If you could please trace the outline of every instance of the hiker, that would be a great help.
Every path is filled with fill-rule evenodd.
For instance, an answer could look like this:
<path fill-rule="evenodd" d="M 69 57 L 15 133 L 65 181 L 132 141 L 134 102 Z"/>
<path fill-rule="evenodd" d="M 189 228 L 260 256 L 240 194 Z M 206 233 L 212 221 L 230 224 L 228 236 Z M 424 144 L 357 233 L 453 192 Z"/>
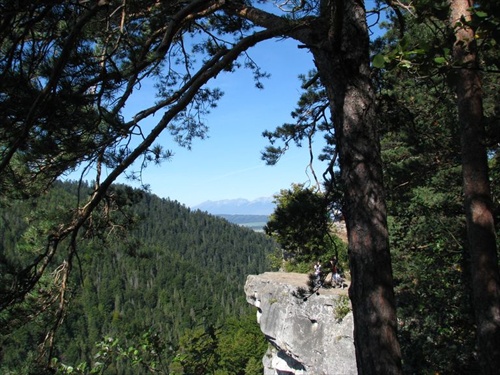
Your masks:
<path fill-rule="evenodd" d="M 321 281 L 320 283 L 321 277 L 321 265 L 320 261 L 317 261 L 317 262 L 314 266 L 315 284 L 317 285 L 321 285 Z"/>
<path fill-rule="evenodd" d="M 332 258 L 330 261 L 331 272 L 332 276 L 331 277 L 331 281 L 332 287 L 341 286 L 343 287 L 343 280 L 340 274 L 340 271 L 338 267 L 338 262 L 336 258 Z"/>

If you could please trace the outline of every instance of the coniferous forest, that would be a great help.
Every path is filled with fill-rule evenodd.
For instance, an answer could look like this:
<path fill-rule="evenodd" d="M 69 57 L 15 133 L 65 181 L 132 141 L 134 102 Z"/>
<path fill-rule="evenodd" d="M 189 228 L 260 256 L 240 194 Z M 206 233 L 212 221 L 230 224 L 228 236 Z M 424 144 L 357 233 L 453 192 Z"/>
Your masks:
<path fill-rule="evenodd" d="M 310 157 L 296 168 L 307 167 L 311 192 L 283 195 L 284 212 L 275 212 L 265 230 L 281 245 L 272 261 L 282 262 L 282 250 L 300 255 L 323 254 L 330 237 L 328 218 L 341 217 L 347 229 L 348 250 L 342 260 L 349 271 L 357 371 L 361 374 L 497 374 L 500 367 L 500 276 L 498 243 L 500 216 L 500 6 L 498 1 L 478 0 L 326 0 L 244 1 L 70 0 L 22 1 L 0 0 L 0 373 L 5 374 L 97 373 L 108 374 L 259 374 L 265 344 L 244 301 L 241 287 L 247 274 L 267 270 L 267 256 L 276 246 L 266 236 L 117 183 L 121 177 L 142 181 L 144 169 L 172 159 L 169 141 L 189 149 L 195 140 L 207 138 L 210 117 L 222 96 L 220 77 L 246 68 L 253 76 L 256 87 L 263 88 L 269 75 L 252 56 L 252 47 L 266 41 L 287 39 L 309 54 L 315 68 L 299 76 L 301 96 L 291 114 L 291 123 L 269 124 L 261 159 L 273 166 L 293 145 L 309 147 Z M 146 84 L 154 88 L 155 101 L 137 101 L 138 90 Z M 59 181 L 77 170 L 93 183 Z M 312 144 L 319 140 L 324 146 L 317 155 Z M 315 170 L 315 160 L 323 161 L 324 171 Z M 297 206 L 297 194 L 310 203 Z M 248 107 L 243 95 L 238 102 Z"/>
<path fill-rule="evenodd" d="M 266 345 L 255 320 L 255 315 L 245 300 L 243 285 L 247 275 L 266 271 L 267 255 L 273 250 L 274 244 L 268 237 L 199 211 L 192 211 L 181 204 L 124 186 L 117 186 L 112 192 L 122 198 L 126 212 L 121 212 L 123 222 L 105 233 L 96 233 L 91 240 L 82 239 L 77 262 L 79 268 L 68 282 L 72 300 L 70 309 L 57 334 L 57 343 L 53 356 L 65 364 L 94 363 L 101 344 L 109 340 L 117 346 L 146 345 L 161 353 L 164 363 L 163 373 L 168 373 L 175 357 L 180 358 L 178 367 L 185 371 L 190 361 L 210 372 L 210 366 L 242 374 L 249 360 L 259 368 Z M 78 195 L 76 182 L 57 183 L 51 193 L 42 199 L 1 208 L 0 229 L 2 255 L 15 264 L 24 264 L 23 249 L 30 254 L 29 247 L 37 241 L 35 232 L 39 226 L 50 225 L 51 215 L 73 208 Z M 44 334 L 42 321 L 36 319 L 25 325 L 22 321 L 10 323 L 5 313 L 2 317 L 2 374 L 29 372 L 30 358 L 36 355 L 36 348 Z M 132 366 L 132 360 L 121 359 L 115 352 L 112 365 L 107 364 L 106 373 L 135 374 L 145 373 L 141 366 Z M 216 362 L 204 365 L 200 364 L 211 355 L 223 356 Z M 217 341 L 223 341 L 226 354 L 217 352 Z M 188 357 L 199 350 L 202 360 Z M 88 194 L 90 188 L 85 185 L 83 194 Z"/>

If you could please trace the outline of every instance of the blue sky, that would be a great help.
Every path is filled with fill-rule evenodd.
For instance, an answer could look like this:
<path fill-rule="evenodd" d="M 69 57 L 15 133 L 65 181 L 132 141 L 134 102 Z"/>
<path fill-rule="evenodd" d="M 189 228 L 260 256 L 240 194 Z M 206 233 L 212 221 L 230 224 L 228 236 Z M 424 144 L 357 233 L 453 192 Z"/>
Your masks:
<path fill-rule="evenodd" d="M 291 148 L 276 166 L 267 166 L 261 159 L 261 152 L 267 144 L 267 140 L 261 136 L 264 130 L 272 130 L 277 126 L 292 120 L 290 114 L 294 108 L 301 93 L 298 75 L 307 72 L 313 68 L 312 57 L 306 50 L 297 48 L 298 42 L 291 40 L 272 40 L 253 48 L 249 53 L 262 69 L 271 74 L 270 78 L 264 80 L 264 90 L 257 89 L 250 71 L 242 68 L 236 72 L 219 75 L 212 85 L 220 88 L 225 93 L 218 105 L 205 119 L 209 127 L 209 138 L 202 140 L 196 139 L 190 150 L 177 146 L 169 135 L 163 135 L 159 141 L 166 149 L 173 149 L 174 155 L 172 159 L 158 166 L 150 165 L 143 174 L 143 183 L 149 184 L 152 192 L 160 197 L 172 199 L 191 207 L 208 200 L 212 201 L 241 198 L 252 200 L 263 197 L 271 197 L 282 189 L 287 189 L 294 183 L 304 183 L 310 180 L 305 170 L 309 159 L 307 148 Z M 154 100 L 148 87 L 144 87 L 134 100 L 134 106 L 145 106 L 147 101 Z"/>
<path fill-rule="evenodd" d="M 271 77 L 263 80 L 264 90 L 256 89 L 251 71 L 244 69 L 231 73 L 220 74 L 210 85 L 219 88 L 225 93 L 218 105 L 206 118 L 206 123 L 210 128 L 207 139 L 194 141 L 190 150 L 177 146 L 170 135 L 165 134 L 158 141 L 164 148 L 174 151 L 174 157 L 158 166 L 150 165 L 143 173 L 143 183 L 150 186 L 151 192 L 163 198 L 169 198 L 191 207 L 203 202 L 242 198 L 252 200 L 277 194 L 282 189 L 289 189 L 292 183 L 312 183 L 312 175 L 305 170 L 309 162 L 308 148 L 291 147 L 275 166 L 267 166 L 261 159 L 261 152 L 267 144 L 267 140 L 261 136 L 264 130 L 272 130 L 286 122 L 292 122 L 291 114 L 301 94 L 299 74 L 305 74 L 313 68 L 312 56 L 306 49 L 298 49 L 298 42 L 291 39 L 266 41 L 248 51 L 251 57 Z M 147 107 L 155 100 L 152 88 L 144 84 L 130 105 L 129 110 Z M 317 159 L 315 169 L 318 176 L 324 171 Z M 160 113 L 148 120 L 153 124 L 161 117 Z M 119 181 L 134 186 L 139 186 L 120 177 Z M 315 144 L 316 157 L 323 144 Z M 124 113 L 126 121 L 128 116 Z"/>

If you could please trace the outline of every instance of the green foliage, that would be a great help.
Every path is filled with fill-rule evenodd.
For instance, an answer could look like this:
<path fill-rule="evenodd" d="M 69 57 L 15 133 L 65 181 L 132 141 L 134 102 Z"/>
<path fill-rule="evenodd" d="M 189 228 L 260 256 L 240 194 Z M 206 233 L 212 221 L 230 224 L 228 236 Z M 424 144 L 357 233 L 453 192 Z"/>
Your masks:
<path fill-rule="evenodd" d="M 3 13 L 8 15 L 0 32 L 0 91 L 1 95 L 0 108 L 4 125 L 0 132 L 0 185 L 2 194 L 14 197 L 36 196 L 43 192 L 59 177 L 83 164 L 88 167 L 105 166 L 119 173 L 124 173 L 123 165 L 130 166 L 137 160 L 141 169 L 152 163 L 159 163 L 173 155 L 160 144 L 153 144 L 159 133 L 166 130 L 181 146 L 190 147 L 192 139 L 206 137 L 207 126 L 202 120 L 216 105 L 223 93 L 217 88 L 202 87 L 208 80 L 224 70 L 231 71 L 243 65 L 236 61 L 238 53 L 231 57 L 227 56 L 251 25 L 241 19 L 225 15 L 209 3 L 193 5 L 189 2 L 175 3 L 146 0 L 130 0 L 124 8 L 102 1 L 91 5 L 68 1 L 33 2 L 24 4 L 2 1 L 0 5 Z M 145 78 L 155 80 L 156 95 L 160 100 L 153 103 L 149 101 L 128 119 L 121 113 Z M 165 119 L 167 123 L 157 122 L 151 137 L 145 137 L 150 131 L 150 123 L 143 127 L 143 121 L 161 109 L 168 114 Z M 267 76 L 251 61 L 242 66 L 253 71 L 257 82 Z M 194 89 L 188 98 L 179 104 L 179 98 L 190 88 Z M 195 61 L 204 61 L 197 67 L 205 74 L 196 74 Z M 226 61 L 213 64 L 224 56 Z M 138 178 L 133 171 L 128 177 Z"/>
<path fill-rule="evenodd" d="M 411 56 L 412 65 L 410 70 L 401 69 L 387 70 L 380 74 L 379 117 L 388 201 L 390 237 L 398 311 L 399 334 L 403 355 L 405 372 L 410 374 L 433 373 L 479 373 L 475 349 L 475 328 L 471 299 L 471 283 L 463 207 L 460 146 L 455 97 L 444 70 L 440 70 L 450 57 L 443 39 L 447 35 L 437 31 L 442 25 L 437 19 L 424 26 L 418 20 L 409 18 L 406 35 L 412 46 L 426 46 L 426 56 Z M 390 34 L 388 42 L 391 47 L 399 40 Z M 484 97 L 490 101 L 497 95 L 495 90 Z"/>
<path fill-rule="evenodd" d="M 160 249 L 168 254 L 159 256 L 155 261 L 169 261 L 187 274 L 196 252 L 222 252 L 210 255 L 207 263 L 195 261 L 194 272 L 203 276 L 213 270 L 207 266 L 220 261 L 222 268 L 229 266 L 230 270 L 216 270 L 217 276 L 195 293 L 208 295 L 225 281 L 232 289 L 242 273 L 261 263 L 253 258 L 251 239 L 243 240 L 240 264 L 233 264 L 224 256 L 232 245 L 232 229 L 222 235 L 210 233 L 203 239 L 203 217 L 198 219 L 192 241 L 182 239 L 178 248 L 171 235 L 158 236 L 166 242 L 138 246 L 138 241 L 125 236 L 138 217 L 123 198 L 138 199 L 130 190 L 122 194 L 110 188 L 119 175 L 139 180 L 143 169 L 171 157 L 172 152 L 154 143 L 161 134 L 167 133 L 181 146 L 189 148 L 193 139 L 206 137 L 206 116 L 216 105 L 223 92 L 205 85 L 223 71 L 232 71 L 241 66 L 237 58 L 257 42 L 279 35 L 275 32 L 253 38 L 251 23 L 224 13 L 225 3 L 215 5 L 210 2 L 158 2 L 154 0 L 129 0 L 126 5 L 105 1 L 89 3 L 67 1 L 27 2 L 0 1 L 0 8 L 5 16 L 0 32 L 0 183 L 0 199 L 30 199 L 44 196 L 59 177 L 78 170 L 87 177 L 95 170 L 92 190 L 86 187 L 74 204 L 65 205 L 63 214 L 32 225 L 26 235 L 25 249 L 10 232 L 7 239 L 16 239 L 1 256 L 1 291 L 0 310 L 9 309 L 2 317 L 8 320 L 15 316 L 15 305 L 50 289 L 49 301 L 41 308 L 33 307 L 32 311 L 47 311 L 47 305 L 53 305 L 53 322 L 46 324 L 47 355 L 51 355 L 53 336 L 64 319 L 66 304 L 86 280 L 83 271 L 87 267 L 100 273 L 86 283 L 89 292 L 98 293 L 99 303 L 89 304 L 106 329 L 109 317 L 115 330 L 123 324 L 121 308 L 131 310 L 136 300 L 123 300 L 123 295 L 147 283 L 149 290 L 137 299 L 146 300 L 150 309 L 155 300 L 162 266 L 146 275 L 145 267 L 139 260 L 140 271 L 127 273 L 126 280 L 115 274 L 101 283 L 102 275 L 108 276 L 115 269 L 132 267 L 129 257 L 153 259 Z M 156 100 L 141 101 L 145 105 L 131 114 L 129 104 L 146 79 L 156 90 Z M 195 275 L 175 279 L 174 293 L 181 294 L 179 287 L 199 281 Z M 266 75 L 250 58 L 244 66 L 252 71 L 257 82 Z M 229 292 L 219 308 L 228 310 L 238 304 L 233 294 Z M 96 319 L 89 319 L 87 328 L 92 339 L 97 339 Z M 194 297 L 188 296 L 185 302 L 188 306 L 196 304 Z M 55 282 L 48 287 L 42 280 L 52 277 Z M 125 285 L 130 287 L 126 293 L 114 292 Z M 35 248 L 34 241 L 44 240 L 45 245 Z M 97 264 L 97 259 L 112 263 L 108 265 Z M 73 354 L 88 351 L 71 348 Z M 221 248 L 217 250 L 205 250 L 211 246 Z M 149 121 L 160 112 L 156 122 Z M 138 320 L 132 318 L 134 329 Z"/>
<path fill-rule="evenodd" d="M 113 374 L 122 369 L 132 369 L 134 374 L 148 373 L 155 374 L 198 374 L 253 375 L 261 374 L 263 370 L 261 359 L 267 348 L 267 343 L 252 313 L 239 318 L 229 317 L 218 329 L 211 325 L 185 330 L 174 353 L 171 343 L 164 343 L 158 335 L 150 331 L 143 334 L 139 337 L 130 337 L 123 343 L 116 338 L 106 337 L 95 345 L 96 351 L 91 363 L 83 362 L 75 366 L 65 364 L 56 359 L 52 360 L 52 367 L 56 369 L 56 374 L 65 375 Z"/>
<path fill-rule="evenodd" d="M 52 367 L 56 369 L 57 373 L 62 375 L 77 374 L 101 374 L 106 373 L 111 368 L 116 368 L 124 367 L 133 369 L 137 373 L 145 372 L 148 373 L 168 373 L 166 359 L 169 358 L 167 345 L 156 335 L 151 332 L 147 332 L 138 338 L 134 337 L 129 345 L 123 346 L 118 339 L 110 337 L 106 337 L 95 345 L 97 351 L 93 358 L 93 364 L 83 362 L 76 366 L 67 365 L 54 358 L 52 361 Z"/>
<path fill-rule="evenodd" d="M 250 358 L 247 363 L 246 367 L 245 368 L 245 375 L 261 375 L 263 372 L 262 359 L 260 359 Z"/>
<path fill-rule="evenodd" d="M 262 154 L 262 158 L 267 164 L 272 165 L 276 164 L 289 148 L 293 144 L 300 148 L 305 142 L 310 146 L 314 137 L 319 131 L 323 131 L 325 139 L 329 145 L 333 144 L 331 128 L 331 123 L 327 120 L 328 116 L 328 102 L 325 90 L 318 78 L 317 71 L 311 71 L 306 75 L 299 76 L 304 90 L 297 104 L 297 108 L 292 111 L 291 115 L 294 120 L 294 123 L 286 123 L 278 127 L 273 131 L 266 131 L 262 134 L 270 143 Z M 332 151 L 328 146 L 324 151 L 328 154 Z M 283 146 L 275 145 L 278 141 L 283 143 Z M 329 157 L 324 155 L 319 155 L 320 159 Z"/>
<path fill-rule="evenodd" d="M 219 369 L 225 371 L 229 374 L 248 375 L 258 370 L 261 375 L 263 371 L 261 360 L 267 348 L 267 342 L 261 331 L 259 326 L 256 322 L 254 314 L 250 314 L 238 319 L 231 317 L 225 322 L 221 332 L 218 351 L 220 360 L 219 365 Z"/>
<path fill-rule="evenodd" d="M 324 263 L 333 258 L 337 258 L 342 266 L 347 268 L 347 246 L 333 231 L 333 223 L 329 210 L 329 203 L 324 195 L 305 188 L 301 185 L 294 185 L 288 190 L 282 190 L 280 194 L 275 196 L 276 207 L 264 229 L 265 233 L 273 238 L 281 247 L 273 252 L 269 257 L 273 270 L 281 269 L 288 272 L 295 272 L 306 273 L 312 271 L 312 265 L 319 260 Z"/>
<path fill-rule="evenodd" d="M 391 23 L 383 23 L 382 26 L 388 28 L 388 33 L 384 36 L 387 48 L 374 54 L 372 60 L 373 67 L 380 69 L 391 69 L 398 68 L 411 71 L 415 74 L 434 76 L 445 73 L 451 73 L 459 67 L 452 54 L 450 41 L 453 40 L 452 29 L 445 26 L 448 19 L 450 4 L 446 1 L 438 1 L 418 0 L 411 3 L 408 7 L 412 11 L 401 15 L 400 19 L 393 18 Z M 480 61 L 484 70 L 494 70 L 499 58 L 492 59 L 490 53 L 495 50 L 500 42 L 500 34 L 498 30 L 500 22 L 498 5 L 485 1 L 476 1 L 472 9 L 472 18 L 469 22 L 462 18 L 454 27 L 471 27 L 475 32 L 475 42 L 483 56 Z M 397 28 L 394 26 L 404 20 L 404 35 L 396 36 Z M 389 16 L 394 18 L 394 13 Z"/>
<path fill-rule="evenodd" d="M 172 374 L 208 374 L 212 373 L 216 370 L 219 359 L 217 351 L 219 343 L 217 335 L 217 331 L 212 325 L 205 328 L 197 328 L 189 330 L 180 338 L 179 345 L 179 349 L 174 359 L 174 363 L 178 362 L 180 365 L 180 369 L 174 370 Z"/>
<path fill-rule="evenodd" d="M 60 363 L 75 368 L 78 363 L 87 363 L 86 371 L 95 364 L 92 358 L 103 350 L 103 337 L 112 337 L 116 343 L 108 354 L 115 358 L 107 365 L 105 373 L 139 374 L 147 372 L 146 365 L 153 366 L 152 360 L 142 348 L 152 345 L 153 339 L 175 349 L 180 337 L 203 318 L 208 323 L 218 327 L 230 316 L 242 317 L 251 310 L 244 299 L 243 286 L 247 275 L 261 273 L 268 269 L 267 256 L 276 244 L 264 235 L 198 211 L 192 211 L 179 204 L 128 187 L 116 186 L 111 191 L 121 209 L 113 211 L 113 222 L 127 225 L 128 231 L 97 232 L 95 226 L 89 225 L 86 234 L 94 236 L 81 239 L 78 255 L 78 266 L 69 281 L 68 288 L 72 294 L 71 304 L 57 337 L 54 355 Z M 2 373 L 20 367 L 30 357 L 28 353 L 36 353 L 36 346 L 44 337 L 44 329 L 50 321 L 52 311 L 48 310 L 34 320 L 28 319 L 31 311 L 37 311 L 44 289 L 36 289 L 26 300 L 26 305 L 16 305 L 15 309 L 2 311 L 0 318 L 10 330 L 2 330 L 1 339 L 3 350 Z M 70 208 L 74 205 L 76 185 L 72 183 L 59 184 L 46 198 L 39 200 L 37 206 L 15 202 L 9 207 L 2 207 L 0 218 L 8 224 L 1 227 L 3 256 L 13 264 L 26 261 L 16 247 L 22 238 L 31 239 L 26 233 L 36 233 L 21 218 L 40 210 L 42 219 L 48 220 L 48 213 Z M 129 350 L 130 346 L 139 349 L 137 358 Z M 168 351 L 163 360 L 169 362 L 173 354 Z M 50 286 L 50 277 L 39 285 Z M 109 220 L 104 215 L 97 220 Z M 2 273 L 2 279 L 10 276 Z M 97 348 L 93 343 L 102 343 Z"/>
<path fill-rule="evenodd" d="M 285 254 L 285 259 L 290 258 L 295 258 L 299 261 L 308 261 L 316 259 L 324 253 L 327 247 L 327 235 L 330 222 L 328 211 L 328 207 L 324 198 L 321 194 L 317 193 L 310 189 L 306 189 L 301 185 L 293 185 L 291 190 L 281 190 L 280 194 L 275 196 L 276 208 L 270 217 L 268 222 L 264 228 L 265 233 L 274 238 L 281 246 Z"/>
<path fill-rule="evenodd" d="M 289 259 L 291 260 L 287 260 L 283 261 L 283 270 L 286 272 L 290 272 L 307 273 L 312 272 L 313 268 L 313 263 L 310 262 L 312 261 L 297 261 L 294 259 Z"/>
<path fill-rule="evenodd" d="M 123 187 L 107 190 L 108 179 L 92 203 L 99 209 L 86 218 L 81 231 L 64 231 L 80 218 L 77 201 L 96 192 L 86 186 L 79 197 L 75 185 L 61 183 L 53 194 L 44 194 L 57 177 L 81 165 L 111 168 L 113 177 L 142 157 L 141 168 L 170 157 L 172 153 L 151 143 L 165 128 L 180 145 L 189 147 L 194 137 L 204 138 L 207 128 L 202 120 L 223 94 L 217 89 L 201 89 L 207 80 L 224 70 L 231 71 L 240 65 L 228 53 L 251 27 L 247 21 L 214 10 L 209 2 L 197 2 L 196 18 L 182 6 L 190 3 L 134 0 L 117 9 L 109 2 L 1 2 L 5 16 L 0 33 L 0 111 L 3 123 L 0 132 L 0 209 L 1 373 L 43 374 L 37 363 L 36 345 L 43 341 L 57 311 L 56 292 L 64 290 L 61 301 L 72 299 L 72 308 L 67 311 L 53 351 L 60 372 L 145 373 L 160 368 L 156 356 L 168 342 L 166 356 L 170 372 L 185 373 L 259 373 L 257 353 L 253 351 L 258 336 L 247 338 L 248 329 L 226 319 L 230 316 L 243 317 L 248 310 L 240 290 L 246 274 L 267 270 L 266 257 L 276 246 L 266 238 L 198 212 L 192 212 L 178 204 Z M 459 67 L 450 52 L 451 31 L 444 23 L 448 17 L 448 1 L 417 0 L 407 4 L 412 11 L 404 15 L 405 36 L 398 37 L 395 24 L 388 24 L 389 33 L 375 45 L 373 63 L 379 95 L 379 129 L 382 141 L 393 264 L 404 366 L 407 373 L 478 373 L 475 354 L 469 271 L 462 207 L 458 127 L 452 75 Z M 346 262 L 342 248 L 331 240 L 327 203 L 341 203 L 334 186 L 335 136 L 329 117 L 327 96 L 314 71 L 302 78 L 306 90 L 292 116 L 297 121 L 263 134 L 272 142 L 262 157 L 272 165 L 292 144 L 311 143 L 317 130 L 323 130 L 328 145 L 322 159 L 329 159 L 326 197 L 297 186 L 277 197 L 281 206 L 265 229 L 293 259 L 284 265 L 287 270 L 309 269 L 313 261 L 337 255 Z M 470 25 L 475 31 L 484 83 L 485 122 L 494 196 L 500 196 L 498 78 L 499 62 L 499 6 L 497 1 L 477 1 Z M 131 94 L 145 77 L 156 77 L 159 101 L 151 108 L 139 108 L 132 121 L 121 114 Z M 150 114 L 165 111 L 151 134 L 143 123 Z M 195 62 L 219 56 L 221 60 L 209 62 L 214 69 L 194 71 Z M 60 264 L 72 270 L 62 289 Z M 265 76 L 254 63 L 247 63 L 257 81 Z M 45 275 L 36 274 L 42 260 L 48 260 Z M 56 241 L 63 251 L 45 256 Z M 70 247 L 69 232 L 80 245 L 77 250 Z M 197 41 L 190 52 L 184 48 L 188 41 Z M 282 268 L 280 253 L 273 263 Z M 23 203 L 14 199 L 40 197 Z M 47 235 L 65 232 L 68 238 Z M 240 348 L 253 355 L 245 357 Z M 187 99 L 181 93 L 194 93 Z"/>
<path fill-rule="evenodd" d="M 341 322 L 350 311 L 351 313 L 351 305 L 349 297 L 345 295 L 340 295 L 336 301 L 335 304 L 334 314 L 337 321 Z"/>

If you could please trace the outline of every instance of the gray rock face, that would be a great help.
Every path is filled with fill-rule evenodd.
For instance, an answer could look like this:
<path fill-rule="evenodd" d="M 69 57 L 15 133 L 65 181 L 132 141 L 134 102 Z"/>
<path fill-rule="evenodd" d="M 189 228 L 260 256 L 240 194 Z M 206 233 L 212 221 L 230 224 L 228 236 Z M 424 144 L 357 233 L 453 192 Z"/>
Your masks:
<path fill-rule="evenodd" d="M 246 300 L 257 308 L 257 319 L 263 333 L 272 345 L 263 359 L 264 375 L 344 375 L 357 374 L 353 337 L 353 320 L 351 311 L 343 319 L 338 319 L 338 307 L 346 304 L 347 289 L 319 289 L 319 295 L 314 294 L 302 299 L 294 296 L 299 287 L 307 290 L 308 275 L 292 273 L 269 272 L 259 275 L 249 275 L 245 286 Z"/>

